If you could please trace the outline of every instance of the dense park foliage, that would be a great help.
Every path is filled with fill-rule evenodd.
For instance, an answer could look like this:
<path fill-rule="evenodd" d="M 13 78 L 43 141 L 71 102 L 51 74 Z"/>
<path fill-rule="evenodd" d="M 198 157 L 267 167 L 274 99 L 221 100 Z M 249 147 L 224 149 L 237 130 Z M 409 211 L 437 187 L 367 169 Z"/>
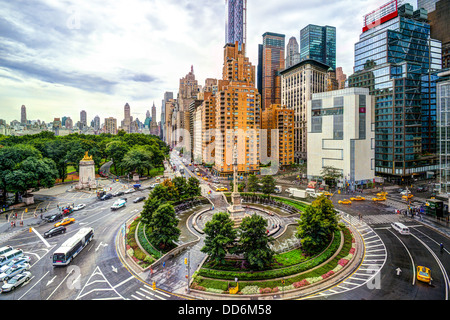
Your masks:
<path fill-rule="evenodd" d="M 0 136 L 0 190 L 2 190 L 2 197 L 0 201 L 5 201 L 8 192 L 16 194 L 16 202 L 19 195 L 26 195 L 27 190 L 34 190 L 52 187 L 57 179 L 63 182 L 67 177 L 69 167 L 73 168 L 78 172 L 79 162 L 84 156 L 85 152 L 92 156 L 97 166 L 97 171 L 102 163 L 112 160 L 114 172 L 119 175 L 125 175 L 131 172 L 136 172 L 143 175 L 156 168 L 163 168 L 163 161 L 169 152 L 168 146 L 156 136 L 139 134 L 127 134 L 121 130 L 117 135 L 106 134 L 94 135 L 73 134 L 60 137 L 51 132 L 46 131 L 35 135 L 15 136 Z"/>

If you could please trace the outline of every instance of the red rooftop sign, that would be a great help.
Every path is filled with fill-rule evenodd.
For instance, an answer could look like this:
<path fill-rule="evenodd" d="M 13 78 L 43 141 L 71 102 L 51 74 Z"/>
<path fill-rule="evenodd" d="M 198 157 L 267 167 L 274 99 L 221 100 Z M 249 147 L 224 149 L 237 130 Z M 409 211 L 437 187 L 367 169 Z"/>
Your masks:
<path fill-rule="evenodd" d="M 394 0 L 385 4 L 376 10 L 364 16 L 364 22 L 363 33 L 394 18 L 398 16 L 398 0 Z"/>

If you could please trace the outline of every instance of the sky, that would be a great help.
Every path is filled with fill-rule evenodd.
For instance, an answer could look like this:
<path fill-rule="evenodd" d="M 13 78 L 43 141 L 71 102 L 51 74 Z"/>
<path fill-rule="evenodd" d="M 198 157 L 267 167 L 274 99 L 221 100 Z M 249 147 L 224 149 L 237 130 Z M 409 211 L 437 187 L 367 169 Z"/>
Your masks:
<path fill-rule="evenodd" d="M 50 123 L 54 118 L 71 117 L 75 124 L 80 118 L 81 109 L 87 112 L 88 124 L 97 114 L 103 122 L 106 117 L 114 116 L 120 122 L 124 117 L 124 106 L 128 102 L 133 117 L 144 121 L 146 112 L 155 104 L 159 122 L 163 95 L 167 91 L 177 94 L 180 80 L 193 68 L 199 84 L 203 85 L 206 78 L 221 78 L 223 62 L 223 48 L 225 44 L 225 0 L 13 0 L 0 0 L 0 118 L 7 121 L 20 120 L 21 105 L 27 106 L 27 120 L 42 120 Z M 337 30 L 337 63 L 349 77 L 352 73 L 354 58 L 354 44 L 358 41 L 363 25 L 363 16 L 384 4 L 388 0 L 248 0 L 247 54 L 253 65 L 257 66 L 258 44 L 262 43 L 262 35 L 266 32 L 286 34 L 286 43 L 294 35 L 299 43 L 300 30 L 309 24 L 334 26 Z M 409 1 L 416 10 L 416 0 Z"/>

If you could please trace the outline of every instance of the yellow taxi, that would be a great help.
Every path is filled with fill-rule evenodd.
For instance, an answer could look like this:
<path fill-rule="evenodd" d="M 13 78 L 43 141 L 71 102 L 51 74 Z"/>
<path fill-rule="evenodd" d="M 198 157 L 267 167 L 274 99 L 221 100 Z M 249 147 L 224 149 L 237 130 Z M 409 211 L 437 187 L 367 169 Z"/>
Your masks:
<path fill-rule="evenodd" d="M 365 198 L 361 196 L 357 196 L 355 197 L 351 197 L 350 200 L 353 201 L 364 201 L 365 199 Z"/>
<path fill-rule="evenodd" d="M 386 192 L 379 192 L 381 193 L 377 193 L 377 197 L 382 198 L 387 196 L 389 194 Z"/>
<path fill-rule="evenodd" d="M 348 199 L 342 199 L 344 200 L 339 200 L 338 203 L 341 204 L 347 204 L 345 205 L 351 204 L 351 201 Z"/>
<path fill-rule="evenodd" d="M 207 177 L 203 177 L 204 182 L 205 181 L 208 181 L 208 178 Z"/>
<path fill-rule="evenodd" d="M 430 283 L 431 281 L 431 273 L 429 268 L 422 266 L 417 266 L 417 280 L 423 282 Z"/>
<path fill-rule="evenodd" d="M 331 193 L 326 191 L 326 192 L 323 193 L 323 195 L 328 197 L 329 195 L 330 197 L 334 195 Z"/>
<path fill-rule="evenodd" d="M 380 197 L 376 198 L 372 198 L 372 199 L 374 202 L 381 201 L 386 201 L 386 198 L 384 197 Z"/>
<path fill-rule="evenodd" d="M 409 194 L 407 195 L 403 195 L 402 198 L 403 199 L 407 200 L 412 198 L 415 196 L 413 194 Z"/>
<path fill-rule="evenodd" d="M 55 224 L 54 223 L 54 227 L 57 227 L 67 225 L 75 222 L 75 219 L 73 218 L 65 218 L 63 219 Z"/>
<path fill-rule="evenodd" d="M 216 192 L 221 192 L 228 191 L 228 188 L 224 187 L 218 187 L 217 189 L 216 187 Z"/>

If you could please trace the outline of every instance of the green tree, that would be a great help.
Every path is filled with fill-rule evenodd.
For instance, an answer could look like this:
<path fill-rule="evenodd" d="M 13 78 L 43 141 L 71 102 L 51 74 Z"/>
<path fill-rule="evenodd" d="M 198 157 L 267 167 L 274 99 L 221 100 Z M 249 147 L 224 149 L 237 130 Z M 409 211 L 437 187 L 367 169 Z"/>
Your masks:
<path fill-rule="evenodd" d="M 174 247 L 174 242 L 178 241 L 181 231 L 177 227 L 179 221 L 176 217 L 175 210 L 172 205 L 168 204 L 163 204 L 154 212 L 151 219 L 149 223 L 149 228 L 151 228 L 152 232 L 148 234 L 150 242 L 157 247 L 164 251 L 168 251 Z"/>
<path fill-rule="evenodd" d="M 173 180 L 172 178 L 172 182 L 178 194 L 181 199 L 189 197 L 188 196 L 188 192 L 187 187 L 188 189 L 186 178 L 182 177 L 175 177 Z"/>
<path fill-rule="evenodd" d="M 313 254 L 323 249 L 329 242 L 333 233 L 338 229 L 338 219 L 332 202 L 324 196 L 319 196 L 311 205 L 307 207 L 298 223 L 296 236 L 301 239 L 302 248 L 308 253 Z"/>
<path fill-rule="evenodd" d="M 275 179 L 270 175 L 266 175 L 261 179 L 262 187 L 262 193 L 266 194 L 264 195 L 269 195 L 275 192 Z"/>
<path fill-rule="evenodd" d="M 115 174 L 119 174 L 118 168 L 119 169 L 123 170 L 122 167 L 122 162 L 125 156 L 130 149 L 130 147 L 125 143 L 121 141 L 112 141 L 106 145 L 106 148 L 105 153 L 113 162 Z"/>
<path fill-rule="evenodd" d="M 144 205 L 143 209 L 141 213 L 142 221 L 147 224 L 148 223 L 152 220 L 153 215 L 160 206 L 162 202 L 160 198 L 154 197 L 149 197 L 146 201 Z"/>
<path fill-rule="evenodd" d="M 220 212 L 213 215 L 212 219 L 206 223 L 204 230 L 206 236 L 204 246 L 201 250 L 202 252 L 207 254 L 211 260 L 212 260 L 216 263 L 224 263 L 224 259 L 227 254 L 233 252 L 233 245 L 237 235 L 233 222 L 230 218 L 229 214 L 225 212 Z"/>
<path fill-rule="evenodd" d="M 238 248 L 238 252 L 243 253 L 246 260 L 253 268 L 260 270 L 265 268 L 272 263 L 274 252 L 269 246 L 271 240 L 268 235 L 267 230 L 267 220 L 256 214 L 249 217 L 245 217 L 242 221 L 240 228 Z"/>
<path fill-rule="evenodd" d="M 257 176 L 252 174 L 248 178 L 247 186 L 247 190 L 250 192 L 255 193 L 259 191 L 259 180 Z"/>
<path fill-rule="evenodd" d="M 153 154 L 144 147 L 139 145 L 131 148 L 126 154 L 123 159 L 121 164 L 129 173 L 134 171 L 140 174 L 140 175 L 144 175 L 145 171 L 149 172 L 153 167 L 152 158 Z"/>
<path fill-rule="evenodd" d="M 342 171 L 334 167 L 330 166 L 326 166 L 322 168 L 321 175 L 323 179 L 325 181 L 327 185 L 334 186 L 339 179 L 342 178 Z"/>
<path fill-rule="evenodd" d="M 189 197 L 196 197 L 201 195 L 201 191 L 200 184 L 199 180 L 193 177 L 190 177 L 187 182 L 187 193 Z"/>

